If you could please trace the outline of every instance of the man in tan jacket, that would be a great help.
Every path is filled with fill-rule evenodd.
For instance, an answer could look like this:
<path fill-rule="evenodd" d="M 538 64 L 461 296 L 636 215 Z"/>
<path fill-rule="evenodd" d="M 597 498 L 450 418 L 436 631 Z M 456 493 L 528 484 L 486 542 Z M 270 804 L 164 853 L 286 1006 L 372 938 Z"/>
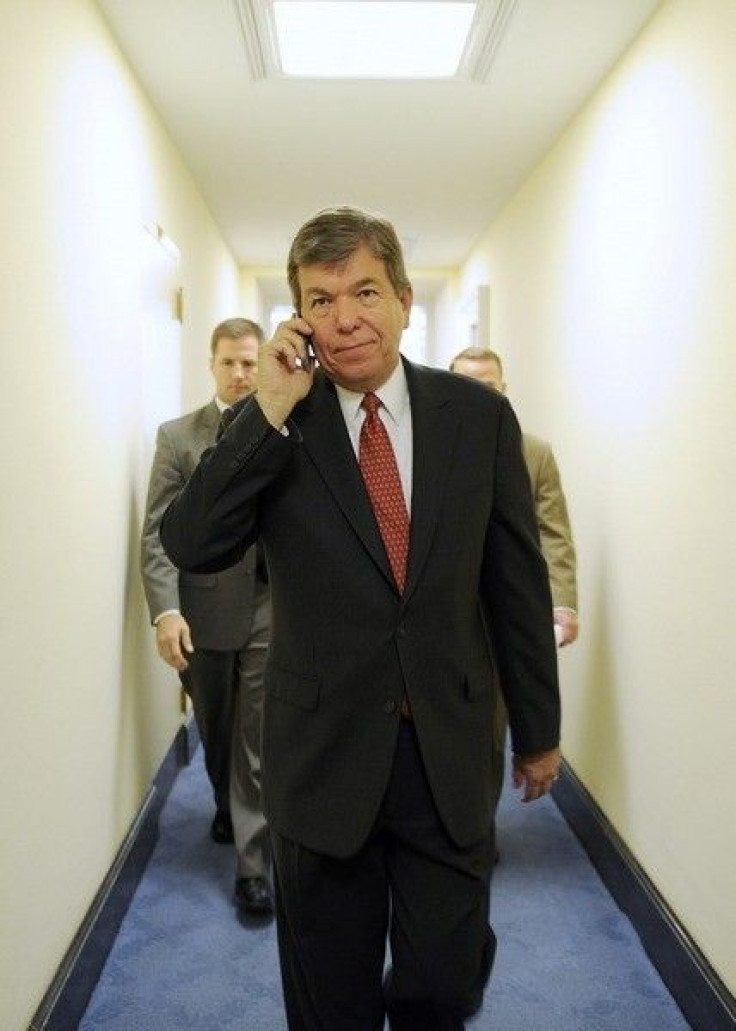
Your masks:
<path fill-rule="evenodd" d="M 566 501 L 557 464 L 550 445 L 542 439 L 523 432 L 523 451 L 530 478 L 542 549 L 548 568 L 553 604 L 554 629 L 559 648 L 574 642 L 578 635 L 576 556 Z M 506 393 L 501 357 L 490 348 L 470 347 L 457 354 L 450 364 L 451 371 L 476 380 L 502 393 Z M 502 781 L 504 748 L 507 725 L 507 716 L 503 702 L 499 696 L 494 723 L 494 739 L 501 776 L 497 783 Z"/>

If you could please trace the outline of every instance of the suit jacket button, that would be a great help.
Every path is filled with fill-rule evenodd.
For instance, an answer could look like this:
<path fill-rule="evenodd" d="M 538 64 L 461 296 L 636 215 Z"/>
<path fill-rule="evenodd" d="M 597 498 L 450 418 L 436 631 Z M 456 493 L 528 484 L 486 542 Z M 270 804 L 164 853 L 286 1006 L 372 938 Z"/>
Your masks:
<path fill-rule="evenodd" d="M 395 712 L 397 707 L 396 702 L 392 700 L 386 700 L 383 704 L 383 710 L 385 714 L 391 714 Z"/>

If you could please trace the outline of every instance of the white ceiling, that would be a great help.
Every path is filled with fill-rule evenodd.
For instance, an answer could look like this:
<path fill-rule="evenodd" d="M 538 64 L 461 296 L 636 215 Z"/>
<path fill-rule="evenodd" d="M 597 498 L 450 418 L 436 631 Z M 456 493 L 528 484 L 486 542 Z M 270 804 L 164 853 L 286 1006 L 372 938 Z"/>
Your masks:
<path fill-rule="evenodd" d="M 322 206 L 349 202 L 386 214 L 398 228 L 412 268 L 447 269 L 460 264 L 506 200 L 512 195 L 647 21 L 661 0 L 486 0 L 503 26 L 486 81 L 384 82 L 295 81 L 278 78 L 255 80 L 240 20 L 251 0 L 96 0 L 111 29 L 184 158 L 237 259 L 245 265 L 283 269 L 291 237 L 302 222 Z"/>

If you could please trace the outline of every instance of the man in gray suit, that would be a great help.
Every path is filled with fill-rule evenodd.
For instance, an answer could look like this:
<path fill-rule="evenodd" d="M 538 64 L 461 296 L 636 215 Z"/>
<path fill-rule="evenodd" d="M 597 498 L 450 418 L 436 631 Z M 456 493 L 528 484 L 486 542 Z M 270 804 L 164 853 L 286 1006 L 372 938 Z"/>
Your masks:
<path fill-rule="evenodd" d="M 259 346 L 265 338 L 259 324 L 238 317 L 220 323 L 212 333 L 210 365 L 216 387 L 215 398 L 204 407 L 160 426 L 148 493 L 141 548 L 141 566 L 145 591 L 160 656 L 180 674 L 181 680 L 192 701 L 217 808 L 210 832 L 215 842 L 235 842 L 239 860 L 234 894 L 240 911 L 246 913 L 271 913 L 272 898 L 268 875 L 267 830 L 261 802 L 260 742 L 264 676 L 270 620 L 270 600 L 265 565 L 255 545 L 232 567 L 210 575 L 179 572 L 164 553 L 158 534 L 163 511 L 186 483 L 204 451 L 215 443 L 222 412 L 255 390 Z"/>

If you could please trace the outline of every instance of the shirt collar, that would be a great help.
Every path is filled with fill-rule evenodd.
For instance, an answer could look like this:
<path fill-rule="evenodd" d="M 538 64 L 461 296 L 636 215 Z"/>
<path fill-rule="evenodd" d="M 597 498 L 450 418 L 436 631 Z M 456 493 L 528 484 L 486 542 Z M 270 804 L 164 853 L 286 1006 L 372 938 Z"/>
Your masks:
<path fill-rule="evenodd" d="M 403 362 L 399 359 L 396 367 L 387 381 L 374 391 L 379 398 L 384 408 L 395 424 L 399 425 L 409 402 L 409 394 Z M 357 393 L 339 385 L 335 384 L 339 402 L 347 425 L 352 425 L 360 413 L 360 406 L 364 396 L 364 392 Z"/>

